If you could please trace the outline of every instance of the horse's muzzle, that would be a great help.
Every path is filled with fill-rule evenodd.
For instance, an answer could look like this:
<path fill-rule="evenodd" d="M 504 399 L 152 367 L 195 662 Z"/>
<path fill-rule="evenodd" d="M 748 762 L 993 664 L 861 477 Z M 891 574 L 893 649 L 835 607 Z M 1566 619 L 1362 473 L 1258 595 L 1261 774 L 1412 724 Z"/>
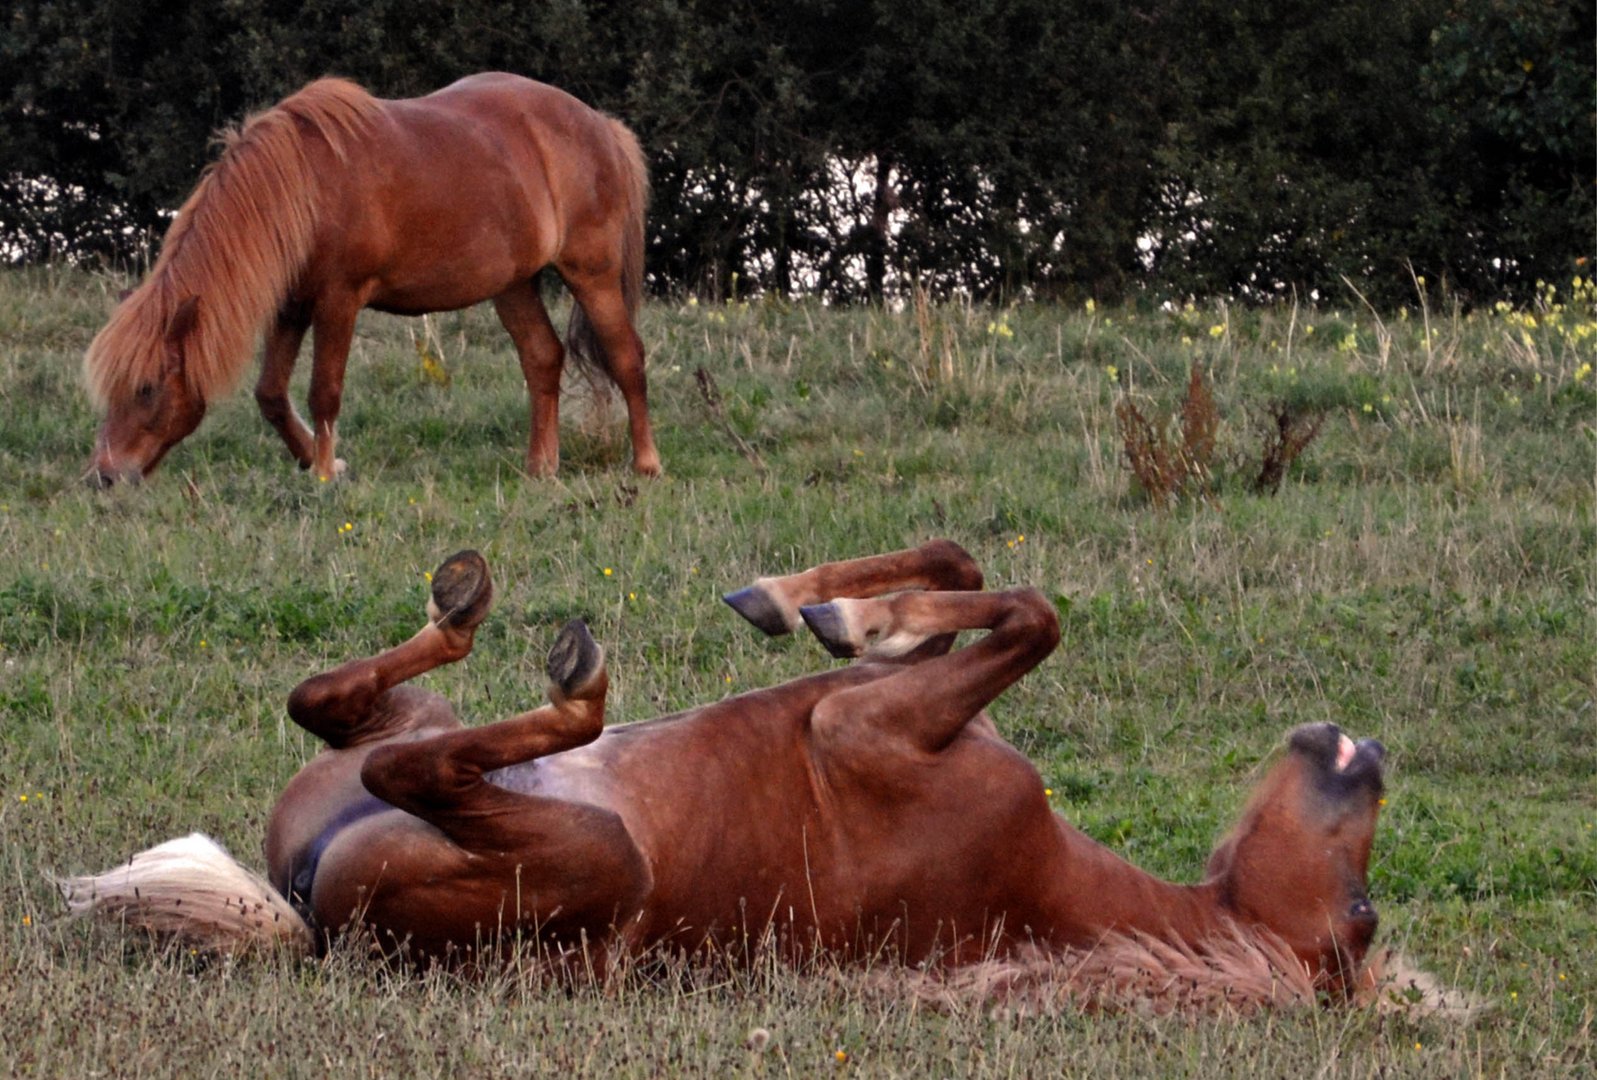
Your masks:
<path fill-rule="evenodd" d="M 138 485 L 143 477 L 142 471 L 136 468 L 119 470 L 92 463 L 82 479 L 89 487 L 99 490 L 103 490 L 113 487 L 119 482 L 134 486 Z"/>

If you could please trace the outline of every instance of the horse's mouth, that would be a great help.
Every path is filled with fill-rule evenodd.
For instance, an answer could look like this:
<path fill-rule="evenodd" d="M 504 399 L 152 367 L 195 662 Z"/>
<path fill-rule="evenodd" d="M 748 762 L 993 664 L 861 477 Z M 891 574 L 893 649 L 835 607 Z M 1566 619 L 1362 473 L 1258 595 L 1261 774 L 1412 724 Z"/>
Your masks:
<path fill-rule="evenodd" d="M 1323 775 L 1347 781 L 1366 780 L 1379 783 L 1386 751 L 1377 739 L 1367 738 L 1355 741 L 1334 724 L 1326 723 L 1305 726 L 1296 730 L 1290 739 L 1292 747 L 1306 754 L 1324 770 Z"/>
<path fill-rule="evenodd" d="M 1385 756 L 1384 746 L 1377 740 L 1368 737 L 1355 743 L 1346 733 L 1339 732 L 1337 752 L 1335 762 L 1335 771 L 1342 774 L 1367 769 L 1373 769 L 1378 773 Z"/>

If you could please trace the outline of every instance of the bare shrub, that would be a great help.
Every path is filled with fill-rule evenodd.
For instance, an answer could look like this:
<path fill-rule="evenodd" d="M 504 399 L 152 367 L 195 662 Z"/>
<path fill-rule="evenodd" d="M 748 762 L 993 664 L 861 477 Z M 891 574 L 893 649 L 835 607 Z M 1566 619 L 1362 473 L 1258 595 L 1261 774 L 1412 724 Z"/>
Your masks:
<path fill-rule="evenodd" d="M 1303 408 L 1284 402 L 1274 402 L 1267 409 L 1268 423 L 1260 471 L 1254 483 L 1255 491 L 1273 494 L 1278 490 L 1288 468 L 1316 437 L 1322 428 L 1326 414 L 1321 410 Z"/>

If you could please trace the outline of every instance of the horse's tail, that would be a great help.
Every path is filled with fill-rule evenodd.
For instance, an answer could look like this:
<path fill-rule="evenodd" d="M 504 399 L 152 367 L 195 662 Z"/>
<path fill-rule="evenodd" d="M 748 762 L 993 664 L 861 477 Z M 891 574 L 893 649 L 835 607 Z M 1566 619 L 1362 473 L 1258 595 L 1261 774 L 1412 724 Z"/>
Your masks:
<path fill-rule="evenodd" d="M 72 917 L 91 916 L 115 922 L 209 951 L 238 952 L 280 945 L 307 954 L 314 949 L 314 937 L 310 926 L 285 897 L 260 876 L 243 867 L 211 838 L 197 832 L 159 845 L 131 857 L 125 864 L 97 875 L 57 880 Z"/>
<path fill-rule="evenodd" d="M 636 315 L 641 302 L 644 282 L 645 228 L 650 189 L 647 161 L 635 134 L 618 120 L 605 116 L 620 155 L 623 171 L 622 181 L 623 219 L 621 230 L 622 294 L 629 320 L 636 326 Z M 609 360 L 580 304 L 574 303 L 568 324 L 566 346 L 568 356 L 589 373 L 611 374 Z"/>

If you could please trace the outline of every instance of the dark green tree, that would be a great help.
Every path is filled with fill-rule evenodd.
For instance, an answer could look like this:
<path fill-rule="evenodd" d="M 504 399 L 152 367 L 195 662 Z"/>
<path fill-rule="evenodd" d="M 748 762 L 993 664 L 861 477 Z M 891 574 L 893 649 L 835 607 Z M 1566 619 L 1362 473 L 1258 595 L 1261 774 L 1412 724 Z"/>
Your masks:
<path fill-rule="evenodd" d="M 838 301 L 876 298 L 912 287 L 984 297 L 1225 294 L 1250 299 L 1341 291 L 1344 278 L 1387 303 L 1410 297 L 1410 268 L 1477 300 L 1525 293 L 1537 278 L 1560 278 L 1593 252 L 1595 31 L 1590 0 L 1129 0 L 792 0 L 780 6 L 743 0 L 210 0 L 13 0 L 0 33 L 0 252 L 8 259 L 125 257 L 160 229 L 214 152 L 210 133 L 325 73 L 349 75 L 386 97 L 422 94 L 471 71 L 502 68 L 551 82 L 624 119 L 641 134 L 654 168 L 649 280 L 659 290 L 816 292 Z"/>

